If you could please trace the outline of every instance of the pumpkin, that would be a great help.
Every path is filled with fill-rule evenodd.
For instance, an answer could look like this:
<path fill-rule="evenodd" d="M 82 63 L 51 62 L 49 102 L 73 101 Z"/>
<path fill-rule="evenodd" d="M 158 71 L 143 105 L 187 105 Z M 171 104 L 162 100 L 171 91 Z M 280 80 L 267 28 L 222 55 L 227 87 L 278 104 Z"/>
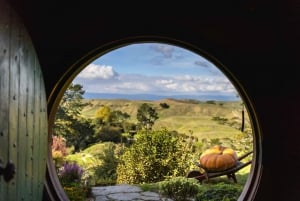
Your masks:
<path fill-rule="evenodd" d="M 216 145 L 204 151 L 200 156 L 200 161 L 201 167 L 208 171 L 212 172 L 225 170 L 235 166 L 238 162 L 238 158 L 236 153 L 233 149 L 219 145 Z"/>

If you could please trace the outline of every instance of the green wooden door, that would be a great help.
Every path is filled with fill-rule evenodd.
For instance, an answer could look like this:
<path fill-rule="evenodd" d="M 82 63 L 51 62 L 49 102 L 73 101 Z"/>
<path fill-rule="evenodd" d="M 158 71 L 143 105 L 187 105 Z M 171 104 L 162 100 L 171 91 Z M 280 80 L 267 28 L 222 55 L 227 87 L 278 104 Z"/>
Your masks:
<path fill-rule="evenodd" d="M 46 98 L 43 79 L 41 69 L 34 49 L 30 39 L 22 23 L 14 12 L 4 0 L 0 0 L 0 158 L 1 164 L 5 166 L 10 159 L 16 167 L 16 173 L 13 179 L 8 182 L 4 181 L 3 176 L 0 176 L 0 201 L 38 201 L 42 199 L 46 168 L 47 144 L 47 119 Z"/>

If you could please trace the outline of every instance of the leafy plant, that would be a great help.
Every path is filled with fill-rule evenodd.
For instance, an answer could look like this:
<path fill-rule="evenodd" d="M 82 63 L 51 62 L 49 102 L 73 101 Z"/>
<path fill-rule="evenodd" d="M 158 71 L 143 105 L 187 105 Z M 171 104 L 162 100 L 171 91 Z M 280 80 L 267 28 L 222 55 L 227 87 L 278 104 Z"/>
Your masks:
<path fill-rule="evenodd" d="M 97 156 L 98 158 L 101 162 L 101 164 L 96 167 L 95 170 L 95 176 L 97 179 L 97 184 L 102 184 L 100 185 L 109 184 L 115 184 L 117 179 L 117 175 L 116 171 L 118 163 L 118 160 L 116 152 L 115 154 L 116 146 L 114 143 L 110 142 L 109 141 L 103 149 L 103 152 Z"/>
<path fill-rule="evenodd" d="M 117 143 L 121 142 L 122 136 L 122 131 L 120 127 L 110 126 L 103 126 L 101 130 L 97 133 L 96 132 L 97 137 L 96 137 L 99 141 L 104 142 L 113 142 Z"/>
<path fill-rule="evenodd" d="M 134 143 L 129 147 L 121 157 L 117 169 L 117 183 L 133 183 L 131 184 L 147 183 L 163 181 L 166 177 L 177 176 L 181 176 L 185 175 L 187 170 L 193 162 L 193 144 L 189 142 L 183 136 L 170 132 L 166 129 L 154 131 L 147 132 L 143 131 L 136 134 Z"/>
<path fill-rule="evenodd" d="M 159 183 L 159 192 L 163 195 L 174 200 L 175 201 L 181 201 L 192 200 L 198 193 L 200 191 L 201 185 L 198 180 L 197 180 L 193 178 L 179 177 L 175 177 L 175 178 L 168 180 L 163 181 Z"/>
<path fill-rule="evenodd" d="M 223 182 L 212 185 L 211 184 L 210 188 L 203 190 L 196 196 L 196 201 L 237 201 L 242 191 L 242 187 L 241 185 L 227 184 Z"/>
<path fill-rule="evenodd" d="M 64 190 L 68 197 L 70 201 L 86 201 L 87 198 L 90 193 L 90 187 L 86 187 L 74 182 L 68 185 L 63 187 Z"/>
<path fill-rule="evenodd" d="M 63 185 L 67 185 L 71 183 L 76 182 L 80 183 L 81 178 L 83 174 L 83 169 L 75 162 L 71 163 L 65 162 L 67 163 L 64 163 L 62 168 L 60 170 L 58 175 L 60 180 Z"/>

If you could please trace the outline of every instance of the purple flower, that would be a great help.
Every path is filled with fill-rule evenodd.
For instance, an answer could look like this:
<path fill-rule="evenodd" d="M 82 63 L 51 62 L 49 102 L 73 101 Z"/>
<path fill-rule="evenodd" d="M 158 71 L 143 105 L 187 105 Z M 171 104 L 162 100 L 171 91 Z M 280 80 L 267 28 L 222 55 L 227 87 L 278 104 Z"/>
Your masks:
<path fill-rule="evenodd" d="M 64 163 L 62 168 L 59 174 L 60 179 L 65 182 L 76 182 L 80 181 L 84 171 L 76 162 L 71 163 L 67 162 L 65 163 Z"/>

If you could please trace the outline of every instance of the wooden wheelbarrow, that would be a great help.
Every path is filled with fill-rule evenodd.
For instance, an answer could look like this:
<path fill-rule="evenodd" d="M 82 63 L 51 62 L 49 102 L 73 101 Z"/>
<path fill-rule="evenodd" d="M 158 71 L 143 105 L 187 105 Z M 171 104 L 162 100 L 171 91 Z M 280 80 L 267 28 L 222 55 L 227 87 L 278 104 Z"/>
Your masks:
<path fill-rule="evenodd" d="M 208 180 L 211 178 L 219 177 L 225 175 L 227 175 L 228 179 L 233 179 L 234 182 L 237 183 L 237 179 L 235 173 L 241 169 L 251 164 L 252 162 L 252 160 L 246 162 L 242 162 L 242 160 L 254 152 L 252 151 L 238 157 L 238 161 L 236 165 L 233 167 L 223 171 L 216 171 L 212 172 L 205 169 L 206 168 L 201 167 L 201 164 L 197 162 L 197 163 L 194 164 L 200 168 L 200 170 L 193 170 L 189 171 L 186 175 L 187 178 L 194 178 L 201 182 L 202 184 L 203 180 Z"/>

